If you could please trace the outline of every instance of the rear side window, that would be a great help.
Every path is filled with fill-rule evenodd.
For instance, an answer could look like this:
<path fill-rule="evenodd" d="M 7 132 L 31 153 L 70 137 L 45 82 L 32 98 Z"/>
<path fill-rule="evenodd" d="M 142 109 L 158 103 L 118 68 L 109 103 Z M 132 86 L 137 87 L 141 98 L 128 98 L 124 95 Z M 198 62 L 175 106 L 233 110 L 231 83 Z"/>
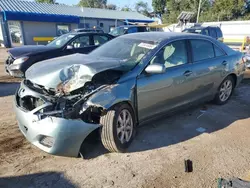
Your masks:
<path fill-rule="evenodd" d="M 214 28 L 210 28 L 210 33 L 211 37 L 216 39 L 217 38 L 216 31 Z"/>
<path fill-rule="evenodd" d="M 93 37 L 94 41 L 94 45 L 101 45 L 107 42 L 109 39 L 107 36 L 99 35 L 94 35 Z"/>
<path fill-rule="evenodd" d="M 213 44 L 211 42 L 204 40 L 190 40 L 193 54 L 193 58 L 194 62 L 200 61 L 203 60 L 210 59 L 215 57 L 214 53 Z"/>
<path fill-rule="evenodd" d="M 217 57 L 224 56 L 225 55 L 224 51 L 221 50 L 221 49 L 214 45 L 214 50 L 216 58 Z"/>

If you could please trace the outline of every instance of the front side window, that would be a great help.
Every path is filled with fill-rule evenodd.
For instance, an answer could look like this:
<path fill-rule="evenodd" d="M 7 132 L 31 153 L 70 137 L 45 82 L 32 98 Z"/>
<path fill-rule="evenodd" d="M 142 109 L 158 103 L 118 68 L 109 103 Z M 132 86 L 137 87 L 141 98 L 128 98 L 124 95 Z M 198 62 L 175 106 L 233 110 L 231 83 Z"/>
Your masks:
<path fill-rule="evenodd" d="M 90 46 L 90 40 L 89 36 L 81 36 L 77 38 L 70 43 L 70 45 L 74 47 L 75 48 L 82 48 Z"/>
<path fill-rule="evenodd" d="M 214 55 L 213 44 L 211 42 L 204 40 L 191 40 L 191 44 L 193 53 L 193 58 L 194 62 L 195 62 L 208 59 L 216 57 Z"/>
<path fill-rule="evenodd" d="M 94 41 L 94 45 L 101 45 L 107 42 L 109 39 L 107 36 L 99 35 L 94 35 L 93 37 Z"/>
<path fill-rule="evenodd" d="M 188 62 L 188 58 L 187 53 L 186 44 L 185 40 L 179 40 L 181 41 L 176 41 L 169 44 L 160 50 L 153 58 L 150 63 L 151 64 L 156 64 L 154 63 L 160 64 L 164 64 L 166 68 L 168 68 L 185 64 L 189 63 Z"/>

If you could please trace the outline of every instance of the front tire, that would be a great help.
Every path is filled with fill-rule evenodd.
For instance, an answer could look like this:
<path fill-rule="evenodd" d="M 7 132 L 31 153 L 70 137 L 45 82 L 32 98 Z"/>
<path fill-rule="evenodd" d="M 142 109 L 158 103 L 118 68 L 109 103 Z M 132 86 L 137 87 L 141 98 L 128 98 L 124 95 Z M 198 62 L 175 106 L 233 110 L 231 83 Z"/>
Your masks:
<path fill-rule="evenodd" d="M 221 105 L 222 105 L 228 102 L 228 101 L 232 95 L 233 91 L 235 87 L 235 81 L 232 76 L 229 76 L 225 78 L 221 84 L 218 90 L 218 92 L 215 97 L 215 100 L 214 100 L 216 104 Z"/>
<path fill-rule="evenodd" d="M 102 125 L 101 136 L 101 140 L 105 148 L 111 152 L 125 152 L 131 143 L 135 135 L 135 116 L 133 111 L 131 107 L 127 104 L 122 103 L 114 106 L 107 113 L 107 114 L 102 117 L 101 116 L 100 122 Z"/>

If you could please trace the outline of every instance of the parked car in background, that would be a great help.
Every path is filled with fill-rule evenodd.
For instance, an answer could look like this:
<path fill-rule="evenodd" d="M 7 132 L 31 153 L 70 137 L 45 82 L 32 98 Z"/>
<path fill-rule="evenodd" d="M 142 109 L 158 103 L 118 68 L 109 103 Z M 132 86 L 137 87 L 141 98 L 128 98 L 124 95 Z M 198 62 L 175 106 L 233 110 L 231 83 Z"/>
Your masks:
<path fill-rule="evenodd" d="M 130 145 L 135 135 L 136 127 L 140 124 L 159 115 L 198 103 L 213 100 L 218 104 L 225 104 L 230 98 L 235 87 L 240 83 L 243 78 L 245 67 L 242 53 L 234 51 L 224 44 L 206 36 L 183 33 L 147 32 L 120 36 L 103 45 L 87 55 L 81 54 L 68 55 L 63 58 L 56 58 L 37 63 L 27 70 L 26 77 L 15 96 L 15 110 L 20 130 L 28 140 L 42 150 L 55 155 L 76 156 L 80 153 L 81 146 L 86 137 L 93 131 L 99 128 L 102 142 L 105 148 L 112 152 L 124 152 Z"/>
<path fill-rule="evenodd" d="M 109 34 L 114 36 L 118 36 L 131 33 L 144 32 L 148 32 L 149 30 L 147 26 L 133 25 L 123 25 L 125 26 L 121 26 L 117 27 L 110 32 Z"/>
<path fill-rule="evenodd" d="M 187 33 L 192 33 L 206 35 L 211 37 L 221 42 L 223 42 L 224 38 L 223 39 L 223 34 L 220 28 L 218 27 L 213 26 L 203 27 L 199 26 L 195 26 L 195 27 L 188 28 L 183 30 L 182 32 Z"/>
<path fill-rule="evenodd" d="M 103 29 L 95 27 L 91 28 L 82 28 L 74 29 L 73 32 L 85 32 L 100 33 L 104 33 Z"/>
<path fill-rule="evenodd" d="M 44 46 L 45 45 L 32 45 L 13 48 L 8 51 L 9 55 L 8 59 L 6 60 L 5 67 L 6 71 L 12 76 L 17 77 L 25 77 L 25 71 L 32 65 L 39 61 L 57 57 L 71 54 L 78 53 L 86 54 L 93 50 L 99 46 L 112 39 L 113 37 L 112 35 L 101 33 L 68 33 L 57 38 L 52 41 L 48 44 Z"/>

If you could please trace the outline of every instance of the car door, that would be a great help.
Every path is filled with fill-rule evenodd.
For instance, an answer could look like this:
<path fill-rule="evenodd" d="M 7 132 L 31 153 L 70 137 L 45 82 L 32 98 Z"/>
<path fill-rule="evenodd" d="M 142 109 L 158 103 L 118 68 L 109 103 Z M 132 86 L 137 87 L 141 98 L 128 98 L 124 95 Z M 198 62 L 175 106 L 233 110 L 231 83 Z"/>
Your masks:
<path fill-rule="evenodd" d="M 161 74 L 152 74 L 148 75 L 145 71 L 140 74 L 137 79 L 137 100 L 139 120 L 141 121 L 145 120 L 150 117 L 163 112 L 168 111 L 188 103 L 193 100 L 192 99 L 193 86 L 192 81 L 193 77 L 192 72 L 192 64 L 190 64 L 188 56 L 187 44 L 187 40 L 178 40 L 164 46 L 151 60 L 148 64 L 163 64 L 166 68 L 166 72 Z"/>
<path fill-rule="evenodd" d="M 225 52 L 219 47 L 210 41 L 209 40 L 201 39 L 193 39 L 189 41 L 191 46 L 193 57 L 193 68 L 194 78 L 193 83 L 195 88 L 195 92 L 196 100 L 211 96 L 215 93 L 219 83 L 221 82 L 221 78 L 226 74 L 225 70 L 227 69 L 227 57 Z"/>

